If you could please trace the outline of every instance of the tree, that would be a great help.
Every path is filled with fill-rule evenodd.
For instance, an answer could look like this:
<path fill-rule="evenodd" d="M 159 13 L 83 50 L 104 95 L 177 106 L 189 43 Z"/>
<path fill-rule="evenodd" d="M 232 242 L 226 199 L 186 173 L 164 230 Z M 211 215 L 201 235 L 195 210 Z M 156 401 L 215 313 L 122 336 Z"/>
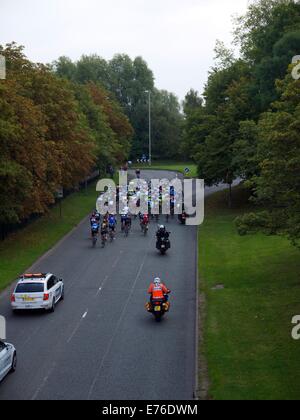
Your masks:
<path fill-rule="evenodd" d="M 64 57 L 59 58 L 52 66 L 58 75 L 81 84 L 92 82 L 99 87 L 97 96 L 99 100 L 99 88 L 105 93 L 101 100 L 101 105 L 109 120 L 110 125 L 118 135 L 125 130 L 132 138 L 130 154 L 132 158 L 139 157 L 143 154 L 148 152 L 149 131 L 148 126 L 148 96 L 145 91 L 152 91 L 153 153 L 160 158 L 174 156 L 174 150 L 178 151 L 180 147 L 182 126 L 182 116 L 178 99 L 171 93 L 154 89 L 154 75 L 142 57 L 136 57 L 133 61 L 127 54 L 116 54 L 111 61 L 107 61 L 96 55 L 82 57 L 78 62 L 74 64 Z M 126 153 L 119 148 L 119 155 L 125 157 L 129 151 L 123 136 L 122 145 Z M 122 114 L 126 115 L 129 120 L 129 124 L 126 120 Z M 108 102 L 104 97 L 109 98 Z"/>
<path fill-rule="evenodd" d="M 72 61 L 71 59 L 65 56 L 63 56 L 53 63 L 52 67 L 58 76 L 64 78 L 73 82 L 76 82 L 78 78 L 77 67 Z"/>
<path fill-rule="evenodd" d="M 277 82 L 277 87 L 280 100 L 273 104 L 273 111 L 263 114 L 258 126 L 258 157 L 260 169 L 260 174 L 253 179 L 255 187 L 255 195 L 254 202 L 263 207 L 264 211 L 248 214 L 236 221 L 241 234 L 259 230 L 272 234 L 284 234 L 289 236 L 293 243 L 299 245 L 300 235 L 300 142 L 299 138 L 300 120 L 300 80 L 294 81 L 289 73 L 285 80 Z"/>
<path fill-rule="evenodd" d="M 159 159 L 175 159 L 180 157 L 180 152 L 179 147 L 181 140 L 182 124 L 183 120 L 178 99 L 175 95 L 164 90 L 154 90 L 152 97 L 152 122 L 153 144 L 153 156 Z"/>
<path fill-rule="evenodd" d="M 258 132 L 258 127 L 255 121 L 251 120 L 240 121 L 239 135 L 233 145 L 233 161 L 237 168 L 237 173 L 240 178 L 244 180 L 249 180 L 254 176 L 259 174 L 259 162 L 257 154 Z M 250 182 L 249 186 L 250 187 L 253 185 Z"/>
<path fill-rule="evenodd" d="M 94 83 L 91 82 L 86 85 L 88 90 L 95 105 L 104 113 L 106 122 L 112 132 L 112 134 L 108 136 L 108 142 L 105 143 L 108 150 L 108 155 L 112 157 L 110 163 L 114 164 L 128 160 L 131 144 L 132 137 L 134 132 L 133 128 L 130 123 L 128 118 L 123 114 L 121 107 L 118 102 L 113 99 L 107 90 Z"/>
<path fill-rule="evenodd" d="M 247 13 L 243 16 L 237 19 L 235 31 L 235 41 L 241 48 L 242 58 L 252 65 L 253 69 L 253 96 L 255 99 L 257 115 L 268 110 L 269 105 L 278 98 L 274 83 L 276 79 L 284 78 L 287 67 L 291 62 L 293 56 L 299 54 L 298 48 L 299 42 L 300 18 L 300 5 L 298 2 L 281 0 L 259 0 L 249 5 Z"/>
<path fill-rule="evenodd" d="M 0 45 L 0 53 L 6 57 L 8 71 L 6 80 L 0 81 L 0 177 L 1 181 L 0 190 L 0 223 L 3 231 L 6 225 L 18 222 L 28 218 L 33 214 L 42 214 L 46 212 L 50 204 L 54 203 L 56 190 L 60 187 L 72 189 L 89 174 L 94 165 L 95 159 L 95 141 L 84 115 L 80 110 L 79 105 L 75 98 L 71 83 L 54 75 L 47 66 L 33 64 L 24 55 L 23 48 L 13 43 L 4 47 Z"/>
<path fill-rule="evenodd" d="M 200 108 L 196 113 L 192 113 L 192 118 L 187 121 L 192 126 L 186 126 L 186 132 L 189 138 L 196 138 L 196 145 L 191 149 L 195 154 L 194 158 L 198 164 L 198 172 L 200 177 L 204 179 L 207 185 L 219 184 L 220 182 L 229 183 L 229 205 L 231 205 L 231 185 L 240 172 L 240 168 L 241 162 L 238 162 L 235 156 L 235 145 L 240 133 L 240 122 L 249 119 L 253 118 L 253 111 L 250 86 L 251 77 L 248 65 L 241 60 L 237 60 L 230 65 L 220 70 L 214 70 L 210 75 L 205 91 L 205 109 Z"/>

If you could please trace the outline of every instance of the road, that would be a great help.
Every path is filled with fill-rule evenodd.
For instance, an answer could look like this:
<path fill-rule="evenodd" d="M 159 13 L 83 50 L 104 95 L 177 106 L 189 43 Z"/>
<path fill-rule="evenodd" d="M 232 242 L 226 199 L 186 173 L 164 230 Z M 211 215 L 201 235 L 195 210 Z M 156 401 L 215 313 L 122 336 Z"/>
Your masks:
<path fill-rule="evenodd" d="M 142 237 L 137 220 L 128 239 L 119 233 L 116 241 L 105 248 L 92 249 L 88 234 L 89 223 L 87 218 L 54 249 L 35 264 L 32 270 L 39 272 L 51 271 L 65 280 L 65 300 L 57 305 L 55 314 L 31 313 L 13 315 L 10 310 L 8 290 L 0 296 L 0 314 L 7 318 L 7 340 L 16 346 L 18 353 L 18 367 L 16 372 L 8 376 L 0 385 L 0 400 L 158 400 L 192 400 L 195 387 L 196 251 L 197 228 L 179 225 L 175 219 L 168 224 L 171 235 L 172 248 L 166 256 L 159 255 L 155 249 L 155 223 L 151 224 L 148 237 Z M 172 291 L 170 312 L 158 325 L 144 308 L 147 298 L 146 291 L 152 279 L 157 276 L 161 277 Z M 147 177 L 174 178 L 174 173 L 148 171 Z"/>

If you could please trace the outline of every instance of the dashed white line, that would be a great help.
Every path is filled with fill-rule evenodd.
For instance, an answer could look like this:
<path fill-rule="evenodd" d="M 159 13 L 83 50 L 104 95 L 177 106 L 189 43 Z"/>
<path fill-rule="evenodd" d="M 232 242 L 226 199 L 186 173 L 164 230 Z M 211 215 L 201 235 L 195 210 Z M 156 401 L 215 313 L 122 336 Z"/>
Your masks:
<path fill-rule="evenodd" d="M 112 335 L 106 351 L 103 357 L 95 376 L 88 393 L 88 400 L 90 400 L 96 384 L 99 377 L 104 364 L 113 344 L 114 340 L 117 335 L 120 326 L 124 318 L 127 308 L 135 290 L 136 285 L 140 276 L 147 259 L 149 251 L 149 246 L 151 242 L 150 240 L 148 243 L 148 247 L 140 266 L 133 284 L 128 298 L 126 302 L 120 317 L 118 321 L 114 332 Z"/>
<path fill-rule="evenodd" d="M 75 335 L 79 328 L 83 319 L 85 319 L 88 313 L 88 309 L 82 316 L 80 320 L 75 327 L 71 335 L 67 341 L 67 343 L 71 343 L 70 342 Z"/>
<path fill-rule="evenodd" d="M 36 400 L 39 394 L 42 390 L 46 384 L 50 376 L 53 372 L 56 366 L 56 363 L 54 362 L 51 367 L 47 375 L 43 379 L 41 384 L 31 399 L 32 400 Z"/>
<path fill-rule="evenodd" d="M 96 298 L 102 290 L 109 277 L 108 274 L 104 279 L 96 294 Z"/>

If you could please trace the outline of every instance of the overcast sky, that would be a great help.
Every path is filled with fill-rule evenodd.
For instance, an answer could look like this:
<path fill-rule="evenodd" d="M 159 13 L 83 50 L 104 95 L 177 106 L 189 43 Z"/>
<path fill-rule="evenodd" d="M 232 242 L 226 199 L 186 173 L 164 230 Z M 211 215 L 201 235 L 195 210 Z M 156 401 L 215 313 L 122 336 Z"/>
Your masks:
<path fill-rule="evenodd" d="M 34 0 L 0 0 L 0 44 L 14 41 L 26 47 L 25 53 L 31 60 L 45 63 L 51 62 L 60 56 L 65 55 L 76 61 L 83 54 L 96 53 L 108 60 L 116 53 L 126 53 L 132 58 L 141 55 L 153 71 L 156 79 L 156 86 L 160 89 L 166 89 L 175 93 L 181 100 L 191 87 L 202 93 L 208 70 L 213 64 L 213 50 L 217 38 L 229 44 L 232 39 L 232 15 L 243 14 L 247 7 L 248 0 Z"/>

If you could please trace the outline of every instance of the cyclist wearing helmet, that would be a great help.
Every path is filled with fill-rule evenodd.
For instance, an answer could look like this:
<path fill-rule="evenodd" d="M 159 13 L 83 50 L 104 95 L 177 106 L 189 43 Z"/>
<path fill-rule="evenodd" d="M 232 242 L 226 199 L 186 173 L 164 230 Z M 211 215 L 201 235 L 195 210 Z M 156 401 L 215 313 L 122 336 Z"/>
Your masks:
<path fill-rule="evenodd" d="M 149 224 L 149 215 L 147 214 L 140 214 L 140 221 L 141 227 L 146 226 Z"/>
<path fill-rule="evenodd" d="M 109 229 L 113 231 L 114 233 L 116 229 L 117 221 L 115 215 L 111 214 L 110 213 L 108 220 Z"/>
<path fill-rule="evenodd" d="M 132 222 L 131 216 L 129 213 L 126 215 L 125 224 L 127 227 L 128 225 L 130 229 L 131 228 Z"/>
<path fill-rule="evenodd" d="M 123 232 L 125 225 L 125 224 L 128 217 L 129 208 L 127 207 L 125 207 L 123 213 L 121 215 L 121 228 Z"/>
<path fill-rule="evenodd" d="M 99 223 L 95 220 L 92 224 L 91 222 L 91 233 L 92 239 L 94 236 L 98 236 L 100 227 Z"/>
<path fill-rule="evenodd" d="M 103 237 L 108 235 L 108 225 L 107 223 L 103 221 L 101 225 L 101 236 Z"/>
<path fill-rule="evenodd" d="M 108 224 L 109 216 L 109 212 L 108 212 L 104 215 L 103 220 L 103 222 L 107 224 Z"/>

